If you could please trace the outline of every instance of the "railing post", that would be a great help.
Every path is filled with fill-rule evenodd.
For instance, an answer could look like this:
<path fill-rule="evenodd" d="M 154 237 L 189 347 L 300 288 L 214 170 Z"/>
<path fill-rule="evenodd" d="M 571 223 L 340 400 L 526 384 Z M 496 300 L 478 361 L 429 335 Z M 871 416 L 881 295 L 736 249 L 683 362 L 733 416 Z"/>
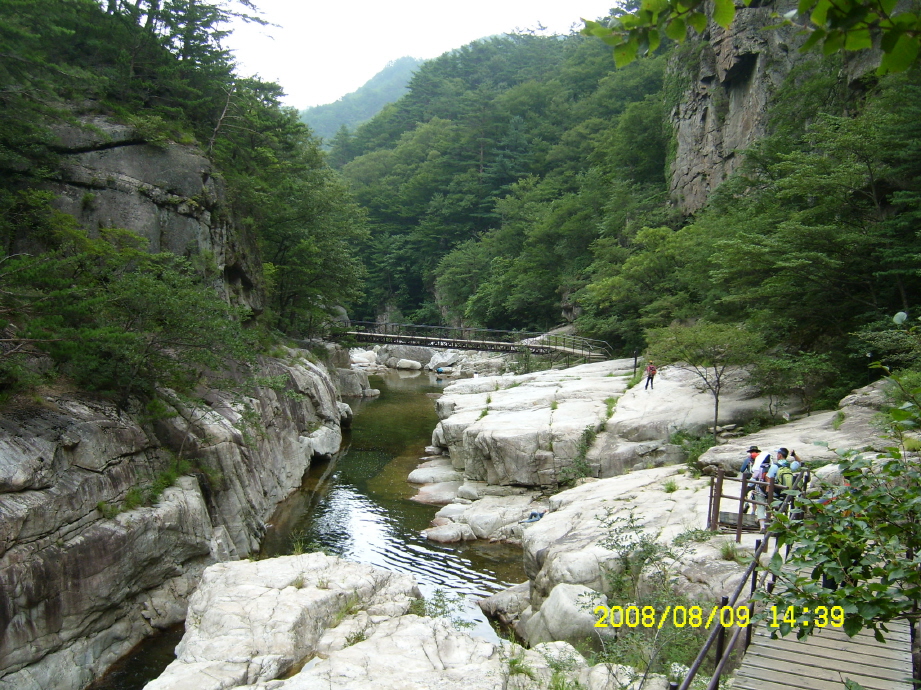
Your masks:
<path fill-rule="evenodd" d="M 736 528 L 736 542 L 740 544 L 741 538 L 745 501 L 747 490 L 747 481 L 748 477 L 747 473 L 742 473 L 741 492 L 740 496 Z"/>
<path fill-rule="evenodd" d="M 718 530 L 719 526 L 719 512 L 722 493 L 724 472 L 722 468 L 720 468 L 717 473 L 716 479 L 713 488 L 712 501 L 711 530 L 714 531 Z"/>
<path fill-rule="evenodd" d="M 720 614 L 716 617 L 715 624 L 719 626 L 719 631 L 716 639 L 715 662 L 717 665 L 722 658 L 724 652 L 725 640 L 725 628 L 721 623 L 722 608 L 728 604 L 728 596 L 722 596 L 720 602 Z"/>
<path fill-rule="evenodd" d="M 710 479 L 710 484 L 709 489 L 710 493 L 709 497 L 707 519 L 707 529 L 711 531 L 717 530 L 712 521 L 713 509 L 714 493 L 715 479 L 711 474 Z"/>
<path fill-rule="evenodd" d="M 752 570 L 752 574 L 748 609 L 749 607 L 749 622 L 754 614 L 754 606 L 753 597 L 757 587 L 758 571 L 758 567 L 761 563 L 757 563 Z M 750 623 L 746 627 L 746 633 L 745 648 L 747 649 L 751 643 L 753 631 L 753 625 Z M 756 539 L 755 544 L 755 554 L 757 555 L 761 547 L 762 539 Z"/>

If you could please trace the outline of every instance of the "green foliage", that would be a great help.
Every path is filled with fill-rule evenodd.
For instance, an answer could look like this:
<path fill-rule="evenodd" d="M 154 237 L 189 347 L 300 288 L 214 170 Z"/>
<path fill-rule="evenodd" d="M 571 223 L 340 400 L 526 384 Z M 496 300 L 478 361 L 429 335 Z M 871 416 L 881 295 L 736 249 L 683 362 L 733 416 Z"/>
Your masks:
<path fill-rule="evenodd" d="M 874 46 L 874 37 L 884 54 L 877 74 L 904 71 L 916 63 L 921 49 L 921 22 L 913 6 L 898 6 L 894 0 L 880 3 L 867 0 L 852 0 L 842 3 L 825 0 L 800 0 L 798 8 L 783 15 L 781 25 L 799 28 L 809 36 L 800 50 L 805 52 L 820 46 L 825 55 L 846 51 L 864 51 Z M 692 28 L 697 35 L 707 31 L 708 21 L 704 0 L 661 0 L 618 9 L 608 23 L 587 21 L 582 33 L 600 38 L 613 48 L 614 59 L 618 67 L 626 66 L 641 56 L 654 53 L 665 38 L 683 43 Z M 733 0 L 715 0 L 709 12 L 713 23 L 727 30 L 735 18 L 736 8 Z"/>
<path fill-rule="evenodd" d="M 507 662 L 509 674 L 510 676 L 519 675 L 524 675 L 533 680 L 537 681 L 537 674 L 527 662 L 522 653 L 524 650 L 520 650 L 518 654 L 509 658 Z"/>
<path fill-rule="evenodd" d="M 696 464 L 701 455 L 717 443 L 712 435 L 707 435 L 700 437 L 690 434 L 684 431 L 678 431 L 670 435 L 670 443 L 681 446 L 682 450 L 686 453 L 686 463 L 689 469 L 694 476 L 699 476 L 700 471 Z"/>
<path fill-rule="evenodd" d="M 668 478 L 663 484 L 663 491 L 666 493 L 672 493 L 678 490 L 678 486 L 676 480 L 673 478 Z"/>
<path fill-rule="evenodd" d="M 886 454 L 876 457 L 853 453 L 846 454 L 839 464 L 849 486 L 807 490 L 796 497 L 795 504 L 802 517 L 794 520 L 788 515 L 778 515 L 775 527 L 780 545 L 791 544 L 792 550 L 785 564 L 779 555 L 772 559 L 769 569 L 778 576 L 778 587 L 766 598 L 776 605 L 815 612 L 817 606 L 842 606 L 845 612 L 844 631 L 852 636 L 864 628 L 872 629 L 879 640 L 885 638 L 887 620 L 916 619 L 921 605 L 921 519 L 919 491 L 921 484 L 921 462 L 898 447 L 891 447 Z M 921 423 L 921 388 L 902 390 L 907 402 L 888 412 L 889 429 L 901 447 L 907 434 L 915 433 Z M 798 617 L 797 637 L 803 638 L 814 630 L 814 614 Z M 793 629 L 788 623 L 781 623 L 779 631 L 783 636 Z M 901 381 L 893 375 L 892 383 L 900 387 Z"/>
<path fill-rule="evenodd" d="M 348 647 L 363 641 L 367 640 L 364 630 L 358 630 L 353 632 L 346 636 L 345 647 Z"/>
<path fill-rule="evenodd" d="M 59 159 L 52 127 L 61 123 L 102 133 L 77 118 L 99 114 L 131 126 L 137 141 L 161 147 L 173 142 L 201 144 L 228 185 L 227 203 L 196 199 L 220 223 L 228 224 L 231 210 L 239 228 L 250 230 L 251 236 L 241 235 L 241 244 L 260 242 L 269 261 L 272 307 L 265 320 L 299 335 L 317 329 L 329 310 L 359 295 L 363 270 L 353 248 L 364 237 L 363 218 L 340 181 L 327 167 L 317 144 L 295 113 L 280 106 L 281 89 L 275 84 L 236 77 L 229 53 L 221 45 L 227 22 L 237 19 L 261 23 L 250 0 L 216 3 L 194 0 L 109 1 L 106 10 L 95 0 L 42 3 L 6 0 L 0 18 L 0 79 L 10 87 L 0 91 L 0 210 L 0 235 L 5 256 L 46 246 L 42 228 L 28 219 L 39 206 L 24 196 L 29 187 L 54 174 Z M 261 289 L 245 281 L 237 286 L 230 265 L 226 279 L 233 290 Z M 135 274 L 136 289 L 145 291 L 141 275 L 151 267 L 142 265 Z M 85 211 L 93 207 L 96 198 L 89 191 L 81 200 Z M 240 248 L 254 256 L 255 246 Z"/>
<path fill-rule="evenodd" d="M 609 397 L 604 400 L 606 407 L 606 418 L 610 418 L 612 415 L 617 402 L 617 397 Z"/>
<path fill-rule="evenodd" d="M 676 536 L 672 543 L 676 547 L 680 547 L 685 545 L 689 542 L 700 542 L 700 543 L 709 541 L 716 533 L 709 530 L 696 528 L 687 530 Z"/>
<path fill-rule="evenodd" d="M 635 179 L 664 188 L 664 116 L 655 94 L 661 86 L 664 61 L 643 64 L 621 75 L 603 62 L 603 52 L 581 37 L 508 36 L 480 41 L 422 65 L 414 76 L 408 94 L 332 148 L 331 158 L 344 161 L 343 170 L 360 202 L 368 208 L 373 238 L 361 249 L 372 276 L 364 309 L 368 317 L 386 306 L 405 315 L 425 313 L 425 317 L 505 328 L 545 328 L 557 322 L 560 308 L 582 285 L 611 183 L 620 179 Z"/>
<path fill-rule="evenodd" d="M 411 604 L 409 612 L 417 615 L 435 618 L 447 618 L 456 629 L 469 629 L 475 626 L 475 622 L 462 618 L 466 605 L 464 597 L 450 592 L 441 588 L 436 588 L 430 598 L 415 599 Z"/>
<path fill-rule="evenodd" d="M 586 459 L 587 454 L 595 440 L 597 436 L 598 430 L 593 426 L 588 426 L 583 431 L 576 446 L 576 452 L 571 464 L 563 468 L 558 475 L 558 482 L 560 486 L 572 486 L 578 479 L 593 476 L 593 469 Z"/>
<path fill-rule="evenodd" d="M 726 561 L 741 562 L 744 554 L 735 542 L 730 540 L 725 540 L 720 543 L 719 549 L 721 558 Z"/>
<path fill-rule="evenodd" d="M 0 309 L 17 327 L 11 348 L 4 353 L 4 361 L 19 352 L 45 352 L 62 372 L 83 388 L 112 396 L 124 404 L 131 396 L 152 396 L 157 385 L 183 392 L 195 388 L 206 370 L 219 371 L 231 357 L 241 362 L 252 358 L 252 350 L 240 323 L 245 314 L 224 302 L 192 268 L 189 261 L 171 254 L 147 254 L 142 239 L 126 231 L 101 230 L 95 240 L 75 226 L 71 218 L 50 210 L 49 195 L 29 192 L 20 194 L 33 213 L 46 213 L 47 225 L 38 232 L 33 228 L 34 241 L 43 241 L 49 250 L 42 254 L 9 256 L 0 266 Z M 15 378 L 15 371 L 6 366 L 3 373 L 15 387 L 26 385 L 29 381 Z"/>
<path fill-rule="evenodd" d="M 834 376 L 835 370 L 828 355 L 801 352 L 796 354 L 778 353 L 764 355 L 756 359 L 754 365 L 751 369 L 749 381 L 758 388 L 762 395 L 768 397 L 768 412 L 772 420 L 776 424 L 780 409 L 791 394 L 798 396 L 806 411 L 810 412 L 819 393 Z"/>
<path fill-rule="evenodd" d="M 681 547 L 689 541 L 700 541 L 697 534 L 671 546 L 660 543 L 657 535 L 644 529 L 635 515 L 620 517 L 610 512 L 598 518 L 608 531 L 600 544 L 615 553 L 615 561 L 607 567 L 606 573 L 610 605 L 652 606 L 656 611 L 664 612 L 666 607 L 691 606 L 696 603 L 673 593 L 672 584 L 676 574 L 673 569 L 683 552 Z M 596 655 L 592 662 L 616 663 L 633 667 L 640 673 L 647 672 L 669 674 L 673 664 L 690 665 L 702 645 L 708 631 L 689 627 L 675 628 L 671 619 L 660 628 L 620 628 L 616 643 L 604 645 L 602 652 Z"/>

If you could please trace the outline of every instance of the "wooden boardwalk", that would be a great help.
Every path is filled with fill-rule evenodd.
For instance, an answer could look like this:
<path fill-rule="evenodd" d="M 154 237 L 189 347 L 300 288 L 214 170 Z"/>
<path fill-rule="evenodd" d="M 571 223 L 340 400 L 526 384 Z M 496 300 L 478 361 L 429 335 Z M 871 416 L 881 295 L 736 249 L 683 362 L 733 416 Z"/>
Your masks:
<path fill-rule="evenodd" d="M 743 659 L 742 665 L 736 673 L 733 690 L 844 690 L 846 679 L 854 680 L 869 690 L 911 690 L 912 663 L 910 649 L 910 634 L 908 624 L 902 621 L 886 625 L 891 632 L 885 634 L 886 644 L 880 644 L 868 631 L 862 631 L 851 639 L 838 628 L 827 627 L 801 641 L 792 633 L 783 638 L 772 640 L 764 627 L 759 626 Z"/>

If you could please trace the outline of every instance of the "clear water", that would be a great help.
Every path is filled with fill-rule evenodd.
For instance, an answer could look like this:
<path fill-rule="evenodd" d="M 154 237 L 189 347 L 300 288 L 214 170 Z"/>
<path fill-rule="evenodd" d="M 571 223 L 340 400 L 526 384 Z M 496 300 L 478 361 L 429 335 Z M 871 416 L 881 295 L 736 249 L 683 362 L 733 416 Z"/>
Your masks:
<path fill-rule="evenodd" d="M 438 508 L 409 500 L 417 491 L 405 478 L 418 464 L 437 421 L 433 399 L 445 385 L 430 374 L 414 372 L 410 375 L 395 373 L 372 378 L 371 386 L 381 389 L 381 397 L 368 400 L 347 400 L 355 412 L 352 430 L 344 435 L 343 450 L 335 460 L 313 464 L 304 479 L 303 486 L 276 509 L 262 545 L 262 557 L 290 554 L 298 548 L 320 546 L 346 558 L 414 575 L 424 594 L 430 597 L 438 588 L 461 599 L 465 605 L 458 615 L 472 623 L 471 633 L 495 641 L 497 636 L 473 600 L 525 580 L 520 549 L 503 545 L 474 542 L 445 546 L 425 540 L 419 532 L 428 526 Z M 144 642 L 105 677 L 92 686 L 92 690 L 140 690 L 169 664 L 183 631 L 181 626 Z"/>

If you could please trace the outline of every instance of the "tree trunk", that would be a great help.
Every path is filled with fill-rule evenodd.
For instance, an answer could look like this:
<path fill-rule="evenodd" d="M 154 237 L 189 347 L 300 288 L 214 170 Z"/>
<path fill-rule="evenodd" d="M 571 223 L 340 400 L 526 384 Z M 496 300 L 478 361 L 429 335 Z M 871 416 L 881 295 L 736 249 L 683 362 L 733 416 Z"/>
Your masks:
<path fill-rule="evenodd" d="M 717 442 L 717 428 L 718 424 L 719 402 L 719 391 L 715 389 L 713 393 L 714 397 L 714 415 L 713 432 L 713 436 L 714 444 L 718 443 Z"/>

